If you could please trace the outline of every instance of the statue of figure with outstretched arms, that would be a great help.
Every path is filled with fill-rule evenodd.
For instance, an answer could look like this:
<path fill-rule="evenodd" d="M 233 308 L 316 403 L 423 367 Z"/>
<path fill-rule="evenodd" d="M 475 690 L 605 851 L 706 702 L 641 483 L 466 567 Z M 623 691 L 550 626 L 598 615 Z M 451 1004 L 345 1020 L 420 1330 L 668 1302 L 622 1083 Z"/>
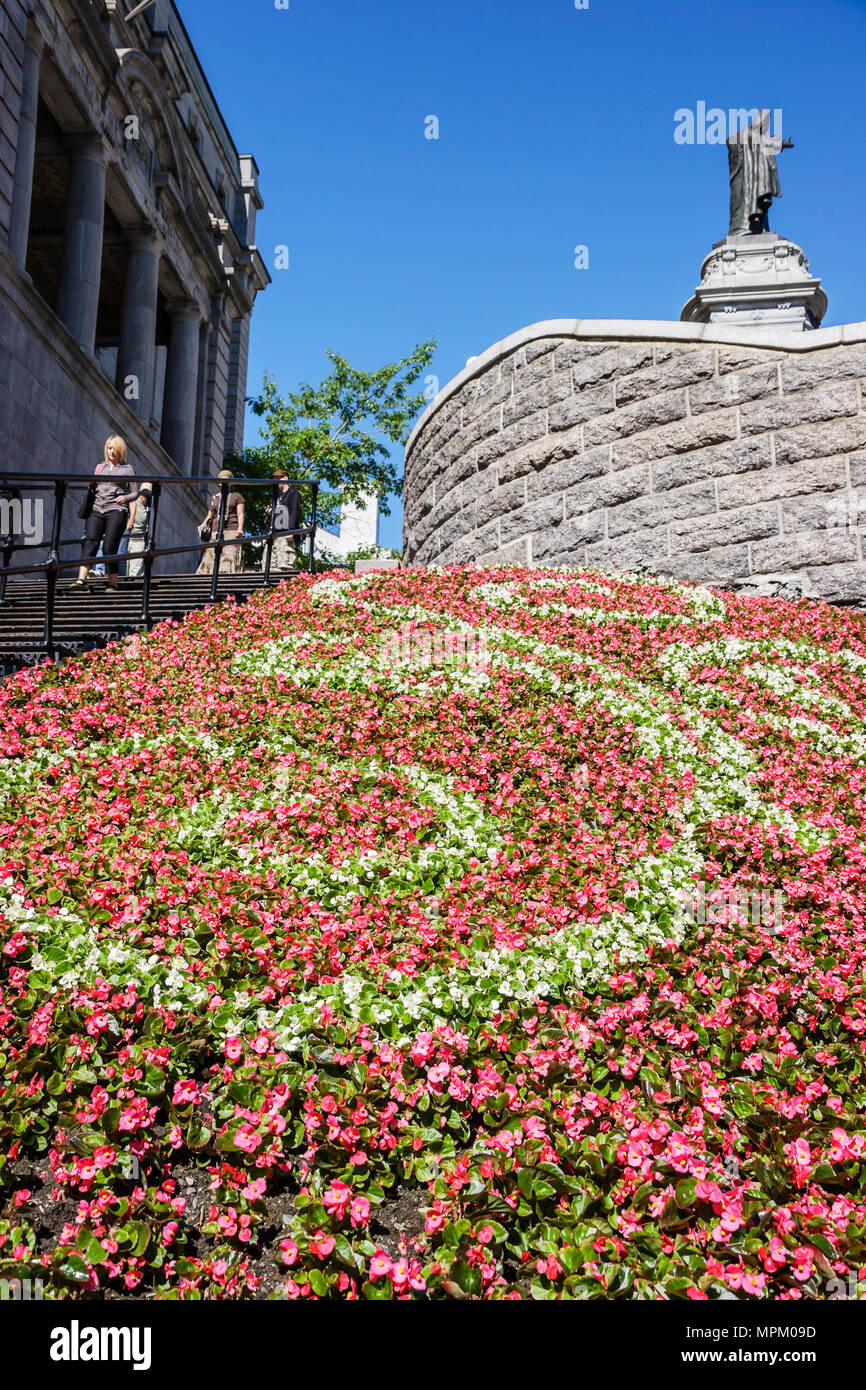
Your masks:
<path fill-rule="evenodd" d="M 729 236 L 769 231 L 768 213 L 773 199 L 781 196 L 776 157 L 782 149 L 793 148 L 794 141 L 769 133 L 771 113 L 768 109 L 762 109 L 749 124 L 730 134 L 727 141 L 730 179 L 730 215 Z"/>

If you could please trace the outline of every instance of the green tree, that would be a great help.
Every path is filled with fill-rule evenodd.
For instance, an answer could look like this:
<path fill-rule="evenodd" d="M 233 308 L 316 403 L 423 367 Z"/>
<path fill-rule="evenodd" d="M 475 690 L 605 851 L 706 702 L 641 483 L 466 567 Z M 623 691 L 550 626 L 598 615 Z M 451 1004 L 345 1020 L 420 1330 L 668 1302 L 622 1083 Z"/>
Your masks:
<path fill-rule="evenodd" d="M 373 372 L 362 372 L 334 351 L 326 351 L 333 370 L 317 387 L 305 383 L 283 398 L 272 375 L 265 375 L 262 394 L 249 400 L 253 412 L 262 418 L 262 443 L 244 451 L 243 460 L 228 463 L 249 476 L 266 476 L 276 468 L 283 468 L 292 478 L 318 478 L 322 484 L 318 504 L 320 521 L 331 526 L 338 523 L 342 503 L 361 501 L 364 496 L 376 495 L 382 514 L 389 515 L 388 495 L 402 495 L 402 476 L 388 446 L 405 444 L 414 420 L 427 403 L 426 393 L 411 390 L 431 362 L 437 345 L 434 339 L 417 345 L 410 354 Z"/>

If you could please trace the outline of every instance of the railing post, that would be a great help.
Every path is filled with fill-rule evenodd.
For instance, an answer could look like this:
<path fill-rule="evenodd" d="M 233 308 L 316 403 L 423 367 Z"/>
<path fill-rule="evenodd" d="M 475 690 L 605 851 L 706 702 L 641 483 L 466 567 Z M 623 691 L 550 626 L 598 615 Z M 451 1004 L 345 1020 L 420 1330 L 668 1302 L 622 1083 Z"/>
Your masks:
<path fill-rule="evenodd" d="M 275 535 L 276 514 L 277 502 L 279 495 L 279 483 L 274 483 L 272 490 L 272 498 L 269 522 L 265 545 L 265 558 L 263 583 L 266 588 L 270 583 L 270 579 L 272 559 L 272 552 Z"/>
<path fill-rule="evenodd" d="M 161 491 L 161 483 L 156 479 L 152 486 L 152 496 L 148 514 L 145 532 L 145 555 L 144 562 L 141 619 L 142 624 L 149 630 L 151 625 L 150 608 L 151 578 L 154 557 L 152 553 Z"/>
<path fill-rule="evenodd" d="M 46 571 L 46 601 L 43 642 L 48 655 L 53 656 L 53 635 L 54 607 L 58 573 L 60 539 L 62 524 L 62 514 L 67 486 L 66 481 L 60 480 L 54 483 L 54 509 L 50 547 L 47 563 L 49 567 Z"/>
<path fill-rule="evenodd" d="M 13 554 L 12 538 L 3 536 L 4 543 L 2 551 L 2 566 L 4 570 L 9 567 Z M 7 575 L 3 572 L 0 576 L 0 605 L 4 605 L 6 601 L 5 597 L 6 593 Z"/>
<path fill-rule="evenodd" d="M 230 480 L 225 479 L 221 481 L 221 491 L 216 545 L 212 551 L 214 562 L 213 575 L 210 596 L 212 602 L 216 602 L 217 597 L 219 572 L 223 547 L 223 542 L 228 496 L 228 489 Z"/>
<path fill-rule="evenodd" d="M 314 548 L 317 523 L 317 500 L 319 483 L 314 482 L 312 486 L 311 522 L 310 531 L 309 554 L 309 574 L 315 574 L 314 557 Z"/>
<path fill-rule="evenodd" d="M 9 568 L 14 551 L 14 537 L 11 527 L 11 509 L 10 511 L 10 530 L 0 538 L 0 555 L 2 555 L 2 567 L 4 571 Z M 5 604 L 7 577 L 5 573 L 0 574 L 0 606 Z"/>

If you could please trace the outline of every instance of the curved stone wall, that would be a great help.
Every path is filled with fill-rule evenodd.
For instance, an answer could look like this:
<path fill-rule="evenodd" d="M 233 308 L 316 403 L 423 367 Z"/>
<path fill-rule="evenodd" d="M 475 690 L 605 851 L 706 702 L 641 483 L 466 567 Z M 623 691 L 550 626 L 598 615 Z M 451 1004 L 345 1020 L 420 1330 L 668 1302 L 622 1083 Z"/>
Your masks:
<path fill-rule="evenodd" d="M 644 570 L 705 583 L 761 584 L 794 576 L 801 592 L 834 600 L 866 600 L 866 573 L 859 522 L 866 528 L 866 324 L 758 337 L 710 326 L 660 322 L 554 320 L 535 325 L 493 346 L 444 387 L 418 422 L 406 448 L 404 556 L 409 563 L 544 564 Z"/>

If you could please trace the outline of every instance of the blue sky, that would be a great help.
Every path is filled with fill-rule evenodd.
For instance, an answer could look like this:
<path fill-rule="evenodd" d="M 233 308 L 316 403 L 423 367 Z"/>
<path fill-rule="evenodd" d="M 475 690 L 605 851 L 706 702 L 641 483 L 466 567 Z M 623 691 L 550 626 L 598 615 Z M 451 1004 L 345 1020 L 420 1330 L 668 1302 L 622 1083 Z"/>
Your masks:
<path fill-rule="evenodd" d="M 274 279 L 254 311 L 248 390 L 254 393 L 269 370 L 283 389 L 324 376 L 328 346 L 367 370 L 394 359 L 428 336 L 440 340 L 433 370 L 443 385 L 475 354 L 522 326 L 551 317 L 677 318 L 696 283 L 702 258 L 727 231 L 727 161 L 724 146 L 676 144 L 674 114 L 678 108 L 780 107 L 784 134 L 796 142 L 779 160 L 783 198 L 772 209 L 770 227 L 802 245 L 830 298 L 825 324 L 866 320 L 866 283 L 861 262 L 866 193 L 863 116 L 866 0 L 771 3 L 749 0 L 593 0 L 581 11 L 570 0 L 291 0 L 285 11 L 264 0 L 179 0 L 180 11 L 240 151 L 251 151 L 259 163 L 264 201 L 256 239 Z M 400 545 L 400 507 L 398 502 L 380 532 L 383 543 Z M 274 270 L 274 249 L 289 246 L 290 269 Z M 425 139 L 425 118 L 438 116 L 439 140 Z M 588 247 L 588 269 L 574 269 L 575 246 Z"/>

